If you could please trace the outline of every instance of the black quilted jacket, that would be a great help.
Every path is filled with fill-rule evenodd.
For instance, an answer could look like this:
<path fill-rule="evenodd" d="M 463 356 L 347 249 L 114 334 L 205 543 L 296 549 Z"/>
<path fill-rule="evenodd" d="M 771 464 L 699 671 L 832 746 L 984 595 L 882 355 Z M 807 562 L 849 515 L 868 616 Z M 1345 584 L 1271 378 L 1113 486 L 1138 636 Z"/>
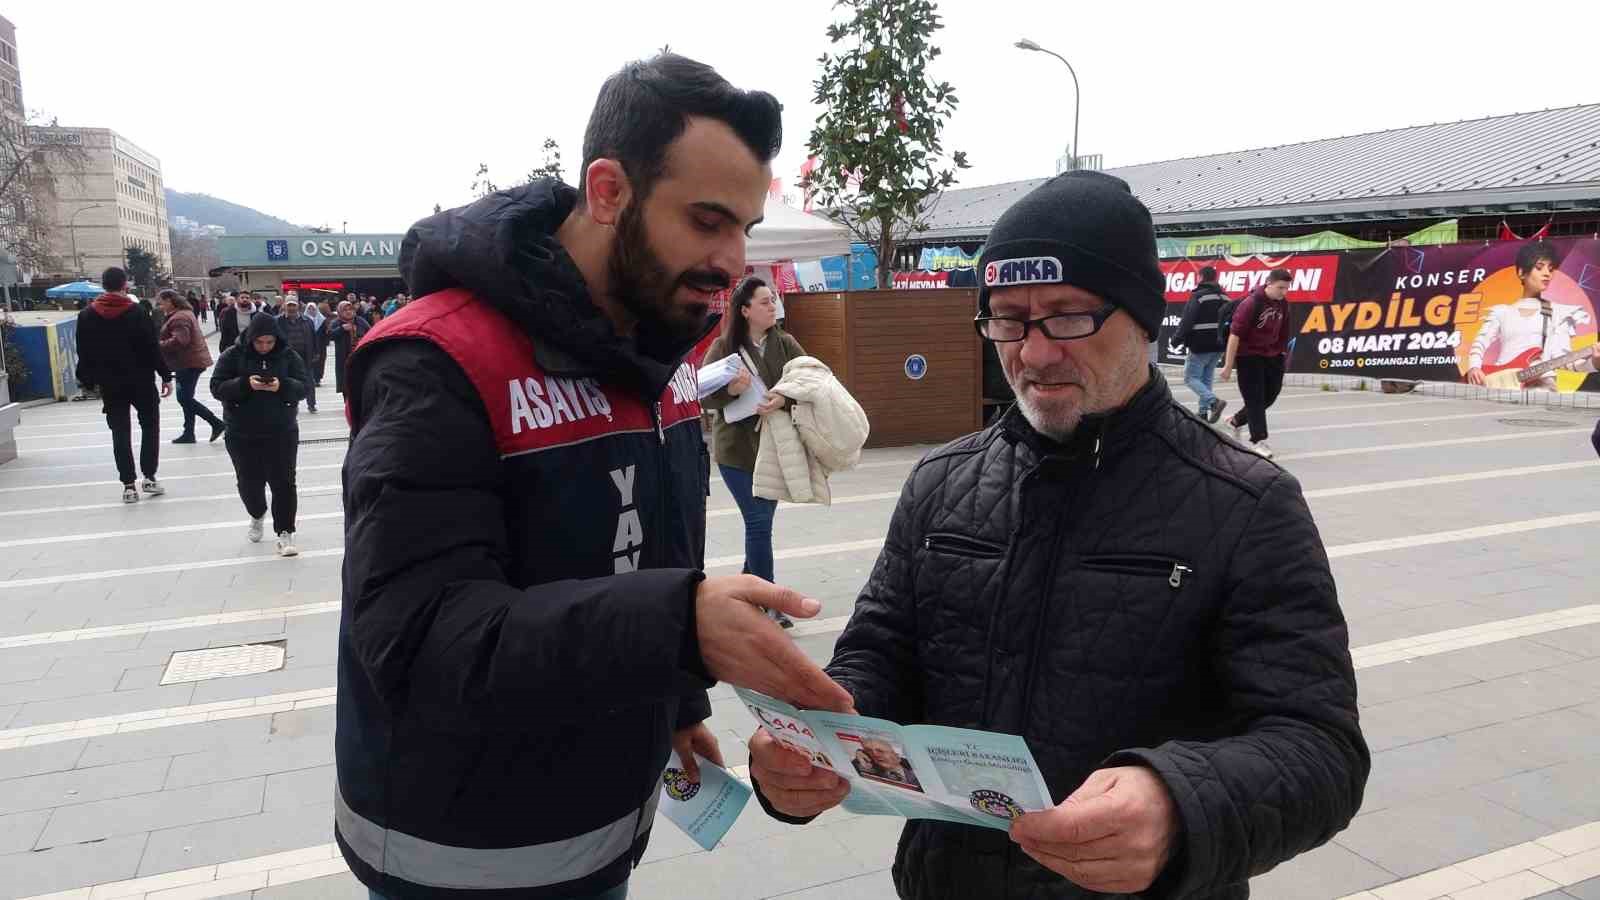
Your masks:
<path fill-rule="evenodd" d="M 1358 725 L 1355 682 L 1346 629 L 1323 545 L 1295 478 L 1275 465 L 1231 444 L 1175 403 L 1162 378 L 1156 377 L 1126 409 L 1085 421 L 1068 447 L 1041 438 L 1014 409 L 990 428 L 933 452 L 916 467 L 903 490 L 884 547 L 827 670 L 852 692 L 862 715 L 1023 734 L 1059 803 L 1095 769 L 1109 765 L 1147 764 L 1165 781 L 1180 810 L 1182 836 L 1173 860 L 1146 898 L 1247 898 L 1247 879 L 1332 838 L 1358 811 L 1371 760 Z M 903 898 L 1082 898 L 1094 896 L 1030 860 L 1003 832 L 921 820 L 909 822 L 900 841 L 893 878 Z"/>

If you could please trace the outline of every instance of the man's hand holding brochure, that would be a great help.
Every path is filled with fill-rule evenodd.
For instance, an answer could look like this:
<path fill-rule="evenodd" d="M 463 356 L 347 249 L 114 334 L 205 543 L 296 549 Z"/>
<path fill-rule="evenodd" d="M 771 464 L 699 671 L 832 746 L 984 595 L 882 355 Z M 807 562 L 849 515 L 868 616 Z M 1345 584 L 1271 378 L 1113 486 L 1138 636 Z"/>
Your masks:
<path fill-rule="evenodd" d="M 928 725 L 903 726 L 886 720 L 834 712 L 802 710 L 756 692 L 737 687 L 736 692 L 758 720 L 764 733 L 793 753 L 793 767 L 763 769 L 753 754 L 760 735 L 752 741 L 752 775 L 760 782 L 764 793 L 783 793 L 790 815 L 809 816 L 839 803 L 851 813 L 937 820 L 1007 830 L 1015 817 L 1053 807 L 1048 789 L 1026 742 L 1020 736 Z M 801 761 L 808 761 L 813 770 L 805 773 Z"/>

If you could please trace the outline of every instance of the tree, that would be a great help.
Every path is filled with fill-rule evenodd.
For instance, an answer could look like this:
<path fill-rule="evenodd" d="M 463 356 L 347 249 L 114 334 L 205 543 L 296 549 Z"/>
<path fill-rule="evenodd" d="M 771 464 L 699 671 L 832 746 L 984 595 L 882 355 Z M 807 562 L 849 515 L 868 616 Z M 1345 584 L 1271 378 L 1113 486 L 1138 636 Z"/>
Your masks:
<path fill-rule="evenodd" d="M 552 178 L 558 181 L 565 181 L 559 144 L 552 138 L 546 137 L 542 145 L 543 157 L 541 165 L 529 170 L 525 183 L 529 183 L 544 178 Z"/>
<path fill-rule="evenodd" d="M 73 179 L 81 186 L 89 160 L 77 132 L 55 130 L 58 122 L 35 113 L 24 123 L 0 117 L 0 251 L 12 257 L 23 272 L 37 272 L 78 267 L 75 259 L 65 266 L 61 265 L 59 248 L 52 243 L 52 232 L 58 224 L 56 220 L 57 203 L 62 180 Z"/>
<path fill-rule="evenodd" d="M 552 138 L 546 137 L 542 145 L 543 157 L 541 164 L 531 169 L 523 180 L 505 187 L 515 187 L 548 177 L 564 181 L 564 175 L 559 144 Z M 470 189 L 474 197 L 481 198 L 503 189 L 492 180 L 487 163 L 480 162 L 474 176 Z"/>
<path fill-rule="evenodd" d="M 135 246 L 130 246 L 125 249 L 128 279 L 145 294 L 153 293 L 155 287 L 167 280 L 168 275 L 162 268 L 159 257 L 155 254 Z"/>
<path fill-rule="evenodd" d="M 802 186 L 832 219 L 846 226 L 858 240 L 877 248 L 879 287 L 889 287 L 895 246 L 923 229 L 939 195 L 955 183 L 957 171 L 970 167 L 964 152 L 944 153 L 940 133 L 959 102 L 950 83 L 933 81 L 927 66 L 942 53 L 932 42 L 933 35 L 943 27 L 934 0 L 839 0 L 835 5 L 848 11 L 849 19 L 829 25 L 827 35 L 835 49 L 820 57 L 821 73 L 814 83 L 814 101 L 824 108 L 809 137 L 808 148 L 815 161 Z"/>

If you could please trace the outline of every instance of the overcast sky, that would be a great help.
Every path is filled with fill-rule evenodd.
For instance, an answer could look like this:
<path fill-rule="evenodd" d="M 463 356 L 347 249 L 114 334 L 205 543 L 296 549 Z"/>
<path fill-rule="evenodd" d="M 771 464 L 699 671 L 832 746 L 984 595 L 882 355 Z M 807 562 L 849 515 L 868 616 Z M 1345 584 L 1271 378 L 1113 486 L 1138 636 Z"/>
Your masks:
<path fill-rule="evenodd" d="M 579 161 L 583 127 L 600 82 L 627 59 L 647 56 L 662 45 L 712 64 L 737 85 L 770 90 L 785 104 L 786 141 L 776 167 L 789 185 L 797 181 L 813 116 L 812 84 L 831 12 L 829 0 L 537 3 L 190 2 L 116 3 L 93 0 L 9 0 L 0 9 L 16 25 L 26 106 L 72 125 L 110 127 L 160 158 L 167 187 L 215 195 L 299 223 L 368 232 L 401 231 L 433 207 L 463 204 L 479 161 L 502 183 L 538 164 L 545 135 L 559 141 L 570 173 Z M 1213 4 L 1038 0 L 944 0 L 937 76 L 953 82 L 962 103 L 946 132 L 946 148 L 966 150 L 973 165 L 961 178 L 969 186 L 1047 175 L 1071 138 L 1072 82 L 1059 61 L 1010 46 L 1024 35 L 1070 58 L 1082 81 L 1082 152 L 1103 154 L 1108 167 L 1450 120 L 1600 101 L 1600 73 L 1592 47 L 1600 34 L 1600 1 L 1501 3 L 1498 19 L 1461 2 L 1227 3 Z"/>

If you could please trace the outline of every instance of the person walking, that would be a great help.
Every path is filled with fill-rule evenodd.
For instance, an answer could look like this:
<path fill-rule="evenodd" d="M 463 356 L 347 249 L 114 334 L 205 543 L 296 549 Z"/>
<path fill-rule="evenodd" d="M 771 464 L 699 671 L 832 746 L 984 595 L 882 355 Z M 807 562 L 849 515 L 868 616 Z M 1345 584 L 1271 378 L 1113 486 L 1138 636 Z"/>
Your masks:
<path fill-rule="evenodd" d="M 218 313 L 219 352 L 223 351 L 237 343 L 241 335 L 248 326 L 252 314 L 249 293 L 242 293 L 231 299 Z"/>
<path fill-rule="evenodd" d="M 309 363 L 316 355 L 319 342 L 317 331 L 312 321 L 304 315 L 297 294 L 290 293 L 283 302 L 283 314 L 278 320 L 279 330 L 289 348 L 299 354 L 303 362 Z M 307 370 L 307 387 L 304 396 L 308 411 L 312 414 L 318 413 L 315 391 L 310 382 L 308 363 Z"/>
<path fill-rule="evenodd" d="M 1199 280 L 1183 312 L 1173 341 L 1187 348 L 1184 372 L 1185 384 L 1199 397 L 1198 414 L 1209 423 L 1217 423 L 1228 401 L 1216 397 L 1212 389 L 1215 372 L 1221 359 L 1224 348 L 1219 339 L 1219 315 L 1228 298 L 1217 281 L 1216 268 L 1204 265 L 1199 271 Z"/>
<path fill-rule="evenodd" d="M 782 407 L 785 398 L 774 394 L 762 400 L 755 414 L 730 423 L 723 412 L 728 405 L 754 387 L 753 372 L 765 387 L 778 384 L 788 361 L 806 354 L 798 341 L 777 326 L 777 307 L 772 290 L 761 278 L 745 277 L 729 297 L 725 332 L 707 349 L 706 360 L 714 361 L 738 354 L 743 364 L 733 381 L 701 400 L 704 407 L 717 411 L 713 432 L 713 454 L 722 478 L 738 507 L 745 525 L 745 572 L 774 583 L 775 571 L 772 531 L 777 502 L 753 495 L 753 481 L 760 441 L 758 424 L 766 415 Z M 768 612 L 784 629 L 794 626 L 791 619 L 778 610 Z"/>
<path fill-rule="evenodd" d="M 225 350 L 214 368 L 210 384 L 212 395 L 223 402 L 227 428 L 225 444 L 235 469 L 239 495 L 251 520 L 246 537 L 253 542 L 261 541 L 268 505 L 266 490 L 271 490 L 271 511 L 279 556 L 290 557 L 299 554 L 295 542 L 295 519 L 297 508 L 295 473 L 299 434 L 296 418 L 298 401 L 306 394 L 309 377 L 302 358 L 280 337 L 277 320 L 262 314 L 251 321 L 241 341 Z"/>
<path fill-rule="evenodd" d="M 158 302 L 165 316 L 158 339 L 164 363 L 176 374 L 177 400 L 184 413 L 184 431 L 171 442 L 177 444 L 192 444 L 196 442 L 194 427 L 197 416 L 211 425 L 210 441 L 215 442 L 225 431 L 225 423 L 195 398 L 196 388 L 201 375 L 213 362 L 209 347 L 187 299 L 169 289 L 159 292 Z"/>
<path fill-rule="evenodd" d="M 346 300 L 338 306 L 337 315 L 324 323 L 323 336 L 324 344 L 332 343 L 334 350 L 335 384 L 337 393 L 344 395 L 346 388 L 346 362 L 352 350 L 371 327 L 367 320 L 357 315 L 355 304 Z"/>
<path fill-rule="evenodd" d="M 105 292 L 80 311 L 77 318 L 77 381 L 97 392 L 112 436 L 113 452 L 124 504 L 140 500 L 140 490 L 153 497 L 165 493 L 156 477 L 159 460 L 159 399 L 171 396 L 173 373 L 162 358 L 153 322 L 125 292 L 128 274 L 118 266 L 104 270 L 101 281 Z M 143 476 L 142 485 L 137 485 L 132 447 L 130 410 L 137 412 L 141 433 L 139 471 Z M 162 380 L 158 398 L 154 375 Z"/>
<path fill-rule="evenodd" d="M 1230 417 L 1229 422 L 1236 439 L 1248 423 L 1250 448 L 1263 457 L 1272 458 L 1273 452 L 1267 443 L 1268 433 L 1266 413 L 1279 396 L 1284 378 L 1288 343 L 1290 336 L 1289 310 L 1286 295 L 1294 277 L 1288 270 L 1279 268 L 1271 271 L 1265 282 L 1238 304 L 1230 326 L 1226 357 L 1220 377 L 1225 382 L 1230 380 L 1237 364 L 1244 408 Z"/>

